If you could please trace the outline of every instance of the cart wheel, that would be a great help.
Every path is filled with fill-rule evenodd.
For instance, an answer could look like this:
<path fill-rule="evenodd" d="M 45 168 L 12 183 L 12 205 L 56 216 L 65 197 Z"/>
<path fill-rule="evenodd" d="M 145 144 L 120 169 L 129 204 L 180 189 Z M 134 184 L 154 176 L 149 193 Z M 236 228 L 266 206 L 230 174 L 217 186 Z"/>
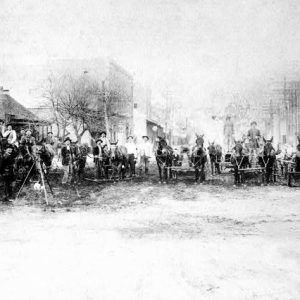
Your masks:
<path fill-rule="evenodd" d="M 288 186 L 290 187 L 294 187 L 295 185 L 295 180 L 294 176 L 290 173 L 288 175 Z"/>

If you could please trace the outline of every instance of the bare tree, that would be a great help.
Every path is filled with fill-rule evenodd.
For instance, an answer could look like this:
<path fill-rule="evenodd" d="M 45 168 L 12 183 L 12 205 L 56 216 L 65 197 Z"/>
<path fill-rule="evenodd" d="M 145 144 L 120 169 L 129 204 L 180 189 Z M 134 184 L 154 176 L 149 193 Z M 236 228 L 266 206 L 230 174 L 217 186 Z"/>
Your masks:
<path fill-rule="evenodd" d="M 64 139 L 66 128 L 70 122 L 65 118 L 67 117 L 63 115 L 58 108 L 59 100 L 59 95 L 61 91 L 62 87 L 60 83 L 60 78 L 56 77 L 52 74 L 50 74 L 44 83 L 42 87 L 42 95 L 45 100 L 49 103 L 52 110 L 52 112 L 55 124 L 57 128 L 57 137 L 62 136 Z"/>
<path fill-rule="evenodd" d="M 75 134 L 79 143 L 81 142 L 82 137 L 86 131 L 95 131 L 95 126 L 99 125 L 99 123 L 103 114 L 101 109 L 99 110 L 97 95 L 99 92 L 99 87 L 97 82 L 86 76 L 75 77 L 69 74 L 63 74 L 65 75 L 54 77 L 56 76 L 49 76 L 47 81 L 48 83 L 47 87 L 44 91 L 44 96 L 50 103 L 53 109 L 55 122 L 60 131 L 61 127 L 65 130 L 66 126 L 72 126 Z"/>

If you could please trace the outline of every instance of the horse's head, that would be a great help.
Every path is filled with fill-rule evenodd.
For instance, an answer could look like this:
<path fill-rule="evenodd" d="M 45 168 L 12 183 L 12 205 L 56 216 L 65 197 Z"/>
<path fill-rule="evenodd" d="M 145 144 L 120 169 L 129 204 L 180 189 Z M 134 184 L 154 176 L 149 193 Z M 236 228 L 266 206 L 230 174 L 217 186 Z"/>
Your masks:
<path fill-rule="evenodd" d="M 168 145 L 166 139 L 161 137 L 158 137 L 158 148 L 157 150 L 158 154 L 165 156 L 171 155 L 173 151 L 171 147 L 169 146 Z"/>
<path fill-rule="evenodd" d="M 216 147 L 215 142 L 210 143 L 209 141 L 209 145 L 208 148 L 209 154 L 215 154 L 216 150 Z"/>
<path fill-rule="evenodd" d="M 239 140 L 237 142 L 235 139 L 234 143 L 235 143 L 234 149 L 235 155 L 240 156 L 242 156 L 244 148 L 243 145 L 243 141 Z"/>
<path fill-rule="evenodd" d="M 199 135 L 197 133 L 196 138 L 196 143 L 197 147 L 203 147 L 204 141 L 204 137 L 203 139 L 204 135 L 205 134 Z"/>
<path fill-rule="evenodd" d="M 271 139 L 267 140 L 264 138 L 263 137 L 264 144 L 265 142 L 263 149 L 264 155 L 270 157 L 270 156 L 274 156 L 275 155 L 275 151 L 273 146 L 272 144 L 273 140 L 273 136 Z"/>
<path fill-rule="evenodd" d="M 118 152 L 118 141 L 116 142 L 112 142 L 111 145 L 110 154 L 111 158 L 115 158 L 117 156 Z M 108 152 L 107 146 L 106 149 Z"/>

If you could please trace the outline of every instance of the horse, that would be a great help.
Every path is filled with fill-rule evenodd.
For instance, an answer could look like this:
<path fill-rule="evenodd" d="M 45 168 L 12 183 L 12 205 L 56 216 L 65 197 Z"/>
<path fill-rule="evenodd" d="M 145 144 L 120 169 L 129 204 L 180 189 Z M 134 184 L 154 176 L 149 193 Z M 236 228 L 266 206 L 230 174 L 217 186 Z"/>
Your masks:
<path fill-rule="evenodd" d="M 276 168 L 276 152 L 272 144 L 273 140 L 273 136 L 270 140 L 265 140 L 267 139 L 263 138 L 264 143 L 263 150 L 259 155 L 258 158 L 258 162 L 261 167 L 265 168 L 265 178 L 267 183 L 271 182 L 271 177 L 274 173 Z M 273 179 L 274 183 L 276 180 L 275 174 L 273 178 Z"/>
<path fill-rule="evenodd" d="M 44 170 L 48 173 L 51 167 L 54 156 L 54 152 L 49 149 L 47 144 L 44 143 L 46 142 L 42 140 L 41 142 L 37 144 L 35 148 L 35 152 L 37 156 L 40 160 L 41 165 Z"/>
<path fill-rule="evenodd" d="M 35 146 L 29 146 L 24 144 L 20 144 L 18 151 L 18 152 L 15 163 L 15 168 L 16 170 L 20 176 L 22 182 L 24 181 L 27 176 L 32 176 L 37 173 L 36 172 L 36 167 L 35 162 L 36 158 L 34 152 L 35 154 Z"/>
<path fill-rule="evenodd" d="M 245 183 L 244 182 L 244 178 L 243 174 L 244 173 L 240 174 L 239 169 L 249 167 L 250 165 L 249 157 L 249 153 L 246 152 L 246 148 L 244 148 L 243 143 L 243 141 L 234 141 L 235 145 L 233 149 L 233 153 L 231 156 L 231 164 L 233 165 L 234 173 L 234 180 L 235 184 Z"/>
<path fill-rule="evenodd" d="M 203 136 L 205 135 L 198 136 L 197 134 L 196 144 L 192 150 L 191 161 L 195 170 L 195 182 L 196 182 L 200 181 L 201 183 L 206 180 L 205 179 L 205 168 L 207 161 L 207 154 L 205 149 L 203 145 L 204 145 L 204 141 Z"/>
<path fill-rule="evenodd" d="M 89 150 L 89 149 L 88 145 L 84 144 L 84 145 L 77 146 L 75 152 L 74 171 L 75 178 L 78 183 L 80 183 L 82 180 L 84 175 L 84 171 L 86 163 Z"/>
<path fill-rule="evenodd" d="M 170 168 L 172 166 L 173 158 L 173 149 L 169 146 L 164 138 L 159 137 L 158 140 L 158 147 L 155 154 L 156 154 L 156 160 L 158 168 L 159 174 L 159 178 L 160 182 L 162 182 L 164 178 L 165 183 L 168 179 L 168 178 L 172 178 L 172 174 Z"/>
<path fill-rule="evenodd" d="M 221 146 L 217 144 L 216 146 L 214 142 L 210 143 L 209 144 L 208 149 L 210 161 L 211 169 L 211 173 L 213 176 L 216 172 L 219 174 L 221 173 L 220 168 L 220 164 L 222 156 L 222 148 Z"/>
<path fill-rule="evenodd" d="M 293 156 L 294 150 L 293 152 L 293 147 L 287 144 L 281 146 L 277 156 L 276 157 L 278 164 L 278 168 L 279 168 L 281 172 L 281 176 L 283 176 L 286 180 L 288 177 L 288 173 L 290 169 L 293 162 Z"/>
<path fill-rule="evenodd" d="M 109 154 L 109 159 L 112 171 L 112 178 L 115 179 L 117 174 L 118 179 L 124 179 L 126 175 L 126 171 L 128 167 L 127 151 L 126 147 L 122 146 L 123 145 L 118 145 L 118 142 L 113 142 L 115 143 L 111 143 L 111 148 Z"/>

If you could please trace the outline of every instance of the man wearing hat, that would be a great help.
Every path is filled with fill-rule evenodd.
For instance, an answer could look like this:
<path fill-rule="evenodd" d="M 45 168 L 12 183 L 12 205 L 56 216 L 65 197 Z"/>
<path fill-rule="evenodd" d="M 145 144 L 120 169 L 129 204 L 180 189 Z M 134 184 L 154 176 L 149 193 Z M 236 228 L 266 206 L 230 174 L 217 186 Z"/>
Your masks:
<path fill-rule="evenodd" d="M 103 132 L 100 132 L 100 136 L 101 144 L 102 148 L 106 145 L 109 151 L 111 148 L 111 147 L 109 139 L 108 140 L 107 135 L 105 131 L 101 131 Z"/>
<path fill-rule="evenodd" d="M 137 158 L 137 155 L 138 153 L 136 144 L 135 144 L 133 136 L 128 136 L 127 139 L 127 141 L 125 145 L 127 152 L 128 156 L 128 160 L 130 168 L 130 177 L 135 176 L 135 166 Z"/>
<path fill-rule="evenodd" d="M 143 141 L 139 146 L 139 150 L 140 166 L 140 171 L 141 173 L 144 165 L 145 170 L 145 174 L 147 175 L 149 171 L 149 160 L 152 155 L 153 149 L 153 145 L 150 143 L 149 138 L 147 135 L 143 136 L 142 135 Z"/>
<path fill-rule="evenodd" d="M 8 144 L 6 148 L 2 158 L 2 162 L 0 168 L 0 174 L 2 174 L 2 176 L 4 183 L 4 190 L 5 196 L 4 201 L 11 201 L 13 196 L 13 184 L 15 180 L 14 166 L 17 153 L 17 152 L 14 151 L 14 147 L 12 144 Z"/>
<path fill-rule="evenodd" d="M 232 149 L 233 141 L 234 129 L 234 125 L 232 121 L 231 122 L 231 117 L 228 115 L 225 122 L 223 132 L 225 139 L 225 145 L 228 152 Z"/>
<path fill-rule="evenodd" d="M 54 156 L 56 152 L 55 149 L 57 145 L 56 139 L 53 137 L 53 133 L 51 131 L 47 133 L 47 136 L 45 140 L 45 145 L 49 152 Z"/>
<path fill-rule="evenodd" d="M 25 132 L 25 136 L 22 137 L 20 142 L 20 146 L 21 145 L 28 148 L 28 150 L 31 155 L 35 155 L 35 147 L 36 143 L 35 139 L 32 135 L 32 131 L 31 129 L 27 129 Z"/>
<path fill-rule="evenodd" d="M 25 138 L 25 129 L 22 128 L 20 131 L 19 136 L 18 134 L 18 138 L 19 144 L 24 136 Z"/>
<path fill-rule="evenodd" d="M 94 162 L 96 167 L 96 178 L 99 179 L 103 174 L 102 169 L 103 171 L 103 150 L 101 144 L 102 143 L 101 139 L 97 139 L 96 141 L 96 145 L 93 149 Z"/>
<path fill-rule="evenodd" d="M 7 124 L 6 129 L 6 131 L 4 126 L 2 126 L 2 136 L 7 139 L 8 144 L 15 145 L 16 147 L 17 143 L 17 135 L 15 130 L 13 130 L 12 125 L 13 124 Z"/>
<path fill-rule="evenodd" d="M 62 162 L 62 167 L 64 172 L 62 182 L 62 184 L 70 183 L 72 179 L 73 171 L 73 165 L 75 158 L 75 152 L 72 146 L 71 145 L 72 140 L 68 137 L 64 140 L 64 144 L 61 150 Z"/>
<path fill-rule="evenodd" d="M 257 128 L 257 123 L 256 121 L 252 121 L 250 125 L 251 125 L 251 127 L 248 131 L 247 137 L 249 138 L 250 145 L 253 150 L 255 154 L 257 154 L 257 150 L 259 147 L 259 140 L 261 136 L 260 130 L 258 129 Z"/>

